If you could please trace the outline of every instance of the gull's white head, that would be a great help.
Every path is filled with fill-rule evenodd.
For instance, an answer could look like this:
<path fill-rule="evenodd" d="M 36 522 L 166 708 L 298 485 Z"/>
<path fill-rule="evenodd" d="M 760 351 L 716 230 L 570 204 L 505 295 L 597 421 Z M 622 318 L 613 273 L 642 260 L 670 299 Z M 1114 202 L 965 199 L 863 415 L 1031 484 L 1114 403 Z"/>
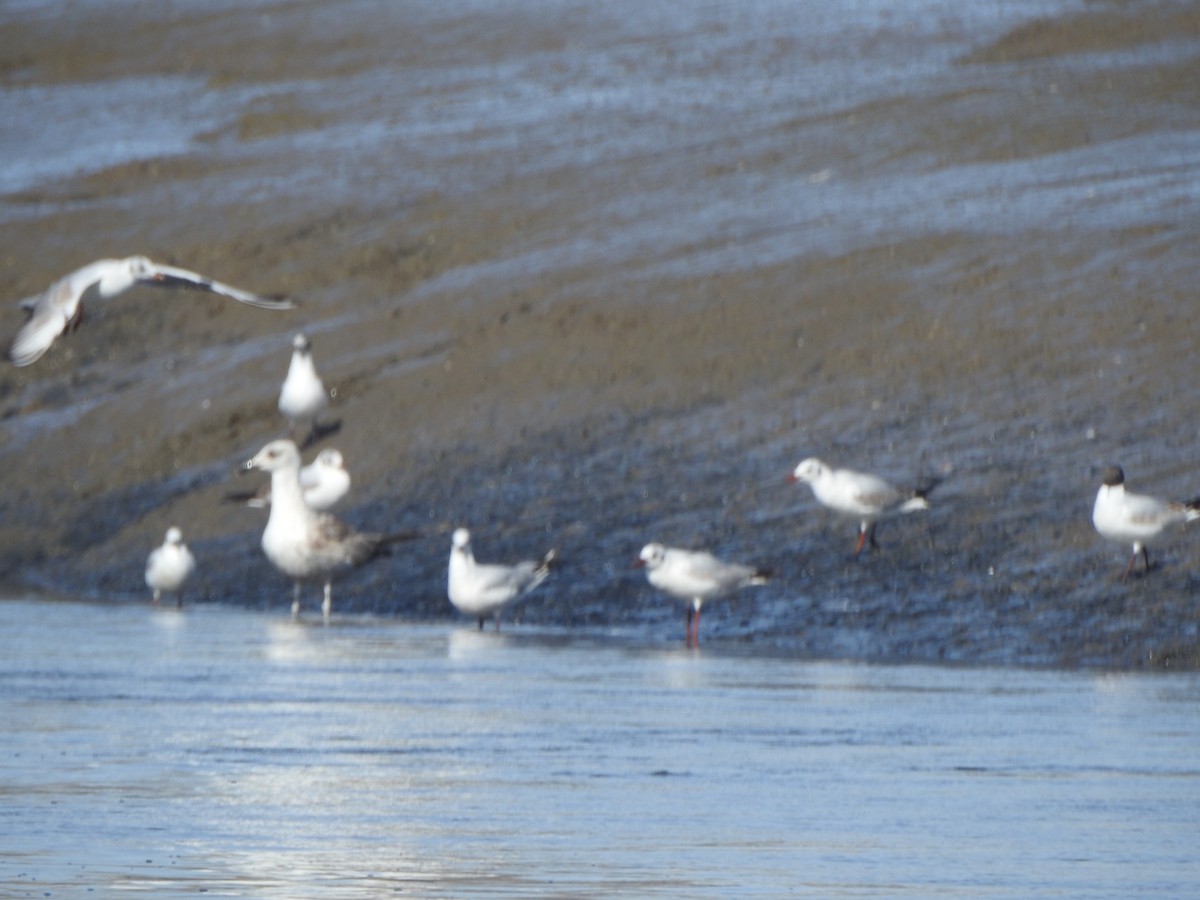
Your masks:
<path fill-rule="evenodd" d="M 303 354 L 308 354 L 311 350 L 311 343 L 304 333 L 298 333 L 293 337 L 292 345 L 295 352 Z"/>
<path fill-rule="evenodd" d="M 666 554 L 666 549 L 661 543 L 649 543 L 643 547 L 640 553 L 636 564 L 640 567 L 652 569 L 656 568 L 664 562 Z"/>
<path fill-rule="evenodd" d="M 828 471 L 826 465 L 816 458 L 807 458 L 798 464 L 792 473 L 789 479 L 791 481 L 802 481 L 811 483 L 819 479 Z"/>
<path fill-rule="evenodd" d="M 115 296 L 130 288 L 139 281 L 152 281 L 156 270 L 150 260 L 142 256 L 135 256 L 120 260 L 112 260 L 102 269 L 97 287 L 100 295 L 104 297 Z"/>
<path fill-rule="evenodd" d="M 154 264 L 145 256 L 133 256 L 124 260 L 125 264 L 130 275 L 134 280 L 140 280 L 147 279 L 153 276 L 156 271 Z"/>
<path fill-rule="evenodd" d="M 170 527 L 167 531 L 165 537 L 165 543 L 172 545 L 179 545 L 183 543 L 183 538 L 181 530 L 177 527 Z"/>
<path fill-rule="evenodd" d="M 336 449 L 332 448 L 328 448 L 321 451 L 315 460 L 322 466 L 327 468 L 340 469 L 344 469 L 344 462 L 342 454 Z"/>
<path fill-rule="evenodd" d="M 244 470 L 258 469 L 264 471 L 273 472 L 290 466 L 298 469 L 300 464 L 300 453 L 295 443 L 290 440 L 282 439 L 271 442 L 263 448 L 252 458 L 243 465 Z"/>
<path fill-rule="evenodd" d="M 470 532 L 465 528 L 458 528 L 453 532 L 452 539 L 452 545 L 455 550 L 464 550 L 470 547 Z"/>

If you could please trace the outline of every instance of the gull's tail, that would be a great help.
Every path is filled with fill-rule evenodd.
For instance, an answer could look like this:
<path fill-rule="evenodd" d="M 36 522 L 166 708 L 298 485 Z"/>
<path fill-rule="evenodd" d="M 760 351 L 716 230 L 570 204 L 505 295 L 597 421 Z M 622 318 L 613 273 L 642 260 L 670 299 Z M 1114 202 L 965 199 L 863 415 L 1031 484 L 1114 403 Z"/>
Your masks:
<path fill-rule="evenodd" d="M 901 512 L 908 512 L 929 509 L 928 497 L 943 481 L 945 477 L 934 475 L 912 490 L 912 497 L 903 503 L 899 508 Z"/>
<path fill-rule="evenodd" d="M 1185 521 L 1191 521 L 1200 518 L 1200 496 L 1189 501 L 1184 504 L 1185 510 Z"/>

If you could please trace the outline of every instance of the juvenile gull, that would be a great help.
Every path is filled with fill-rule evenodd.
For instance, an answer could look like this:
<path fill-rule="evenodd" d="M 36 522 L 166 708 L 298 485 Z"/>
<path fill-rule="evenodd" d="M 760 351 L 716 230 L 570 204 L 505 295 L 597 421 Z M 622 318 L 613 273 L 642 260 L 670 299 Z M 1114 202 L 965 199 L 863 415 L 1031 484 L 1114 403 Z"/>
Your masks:
<path fill-rule="evenodd" d="M 78 327 L 83 317 L 85 300 L 104 299 L 116 296 L 136 285 L 191 289 L 221 295 L 261 309 L 284 310 L 295 308 L 285 297 L 260 295 L 232 287 L 187 270 L 156 263 L 143 256 L 134 256 L 123 259 L 103 259 L 85 266 L 56 281 L 42 294 L 22 300 L 19 305 L 29 313 L 29 319 L 18 332 L 10 347 L 10 360 L 18 367 L 28 366 L 42 357 L 61 333 Z"/>
<path fill-rule="evenodd" d="M 699 625 L 701 608 L 705 602 L 718 599 L 746 586 L 766 584 L 770 577 L 769 571 L 744 565 L 725 562 L 706 552 L 664 547 L 661 543 L 650 543 L 643 547 L 635 566 L 645 568 L 648 580 L 654 586 L 687 604 L 686 645 L 690 647 L 698 646 Z"/>
<path fill-rule="evenodd" d="M 291 436 L 295 440 L 298 423 L 309 422 L 310 430 L 306 443 L 319 436 L 318 415 L 328 406 L 328 395 L 321 379 L 316 370 L 311 351 L 311 341 L 303 334 L 296 334 L 292 341 L 293 351 L 287 374 L 281 388 L 278 404 L 279 409 L 289 421 Z"/>
<path fill-rule="evenodd" d="M 388 535 L 360 532 L 330 514 L 316 511 L 305 502 L 299 476 L 301 460 L 299 450 L 291 440 L 277 440 L 268 444 L 243 466 L 243 470 L 255 469 L 271 473 L 271 496 L 270 513 L 261 543 L 264 552 L 273 565 L 294 581 L 292 613 L 298 615 L 301 583 L 305 581 L 324 581 L 323 614 L 327 620 L 331 611 L 331 588 L 334 574 L 363 564 L 378 555 L 387 544 L 410 537 L 406 534 Z"/>
<path fill-rule="evenodd" d="M 1125 477 L 1121 466 L 1111 466 L 1105 469 L 1094 506 L 1092 519 L 1095 528 L 1102 537 L 1118 543 L 1132 544 L 1133 553 L 1121 579 L 1126 579 L 1133 572 L 1139 553 L 1143 558 L 1145 571 L 1149 571 L 1151 566 L 1148 547 L 1161 542 L 1181 525 L 1200 517 L 1200 497 L 1187 503 L 1169 502 L 1155 497 L 1128 492 L 1125 487 Z"/>
<path fill-rule="evenodd" d="M 158 605 L 163 593 L 176 593 L 176 606 L 182 607 L 182 598 L 179 592 L 195 567 L 194 557 L 183 541 L 181 530 L 176 527 L 170 527 L 166 532 L 164 543 L 149 554 L 145 572 L 145 581 L 153 593 L 153 604 Z"/>
<path fill-rule="evenodd" d="M 321 512 L 330 510 L 346 496 L 351 486 L 351 477 L 345 466 L 342 454 L 337 449 L 327 448 L 319 453 L 314 461 L 300 470 L 299 477 L 304 499 L 310 508 Z M 234 492 L 227 494 L 225 499 L 242 503 L 253 508 L 269 508 L 271 501 L 271 485 L 269 481 L 258 490 L 253 492 Z"/>
<path fill-rule="evenodd" d="M 511 565 L 477 563 L 473 555 L 469 530 L 460 527 L 453 533 L 448 572 L 448 597 L 453 606 L 461 612 L 477 618 L 479 629 L 483 629 L 487 616 L 494 616 L 495 628 L 499 632 L 501 611 L 509 604 L 535 589 L 548 575 L 557 551 L 550 549 L 540 562 L 526 561 Z"/>
<path fill-rule="evenodd" d="M 789 477 L 792 482 L 802 481 L 809 484 L 818 502 L 841 515 L 859 521 L 859 533 L 854 555 L 857 559 L 868 540 L 872 548 L 879 548 L 874 537 L 878 520 L 905 513 L 928 509 L 927 495 L 937 484 L 931 484 L 920 489 L 902 490 L 877 476 L 848 469 L 832 469 L 819 459 L 809 458 L 799 463 Z"/>

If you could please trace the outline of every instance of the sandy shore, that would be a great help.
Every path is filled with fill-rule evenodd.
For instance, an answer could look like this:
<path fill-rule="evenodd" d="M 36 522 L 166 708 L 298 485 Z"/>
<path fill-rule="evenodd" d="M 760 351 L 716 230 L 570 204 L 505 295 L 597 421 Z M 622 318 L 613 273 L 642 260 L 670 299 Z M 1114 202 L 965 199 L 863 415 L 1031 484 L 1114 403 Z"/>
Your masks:
<path fill-rule="evenodd" d="M 347 519 L 370 529 L 419 528 L 425 536 L 336 586 L 336 606 L 413 616 L 447 615 L 443 569 L 452 527 L 470 524 L 481 557 L 531 555 L 556 544 L 566 565 L 523 615 L 538 622 L 642 623 L 672 638 L 683 622 L 626 565 L 651 538 L 775 566 L 776 584 L 705 615 L 713 634 L 824 655 L 976 662 L 1197 667 L 1200 545 L 1188 534 L 1162 551 L 1150 576 L 1119 583 L 1126 550 L 1100 542 L 1088 520 L 1101 465 L 1123 463 L 1133 488 L 1180 498 L 1198 493 L 1195 368 L 1196 195 L 1181 187 L 1175 204 L 1145 199 L 1147 187 L 1192 180 L 1186 157 L 1171 149 L 1200 125 L 1200 16 L 1183 4 L 1095 5 L 1084 14 L 1023 24 L 971 47 L 923 92 L 782 115 L 750 96 L 729 99 L 746 117 L 656 139 L 632 125 L 611 153 L 586 115 L 545 132 L 508 120 L 419 164 L 422 142 L 362 146 L 373 124 L 402 122 L 419 100 L 457 115 L 463 84 L 438 81 L 439 66 L 476 58 L 568 92 L 570 49 L 623 60 L 631 81 L 658 77 L 625 27 L 603 16 L 437 16 L 416 23 L 332 15 L 319 3 L 237 12 L 168 11 L 133 24 L 75 9 L 68 21 L 30 15 L 6 29 L 0 75 L 9 88 L 159 77 L 197 80 L 235 110 L 188 152 L 127 163 L 9 194 L 0 228 L 0 292 L 16 301 L 94 257 L 142 252 L 257 291 L 292 293 L 302 308 L 278 316 L 207 298 L 136 291 L 90 311 L 87 323 L 31 369 L 0 369 L 0 457 L 6 473 L 0 524 L 0 578 L 10 586 L 139 597 L 145 553 L 179 522 L 202 563 L 191 599 L 284 607 L 291 588 L 265 565 L 257 546 L 262 514 L 221 503 L 237 465 L 284 428 L 275 406 L 293 332 L 307 330 L 343 427 L 325 442 L 341 448 L 356 479 Z M 810 454 L 906 480 L 945 473 L 932 513 L 881 527 L 882 552 L 850 562 L 854 527 L 835 521 L 784 476 Z M 774 185 L 799 185 L 830 209 L 792 229 L 752 215 L 778 193 Z M 660 38 L 706 85 L 734 62 L 685 50 L 731 39 L 717 29 Z M 1061 172 L 979 199 L 971 179 L 1062 158 Z M 675 234 L 695 195 L 714 224 L 699 241 Z M 828 197 L 866 197 L 879 180 L 878 214 Z M 766 60 L 796 64 L 782 38 Z M 1158 142 L 1161 156 L 1129 156 Z"/>

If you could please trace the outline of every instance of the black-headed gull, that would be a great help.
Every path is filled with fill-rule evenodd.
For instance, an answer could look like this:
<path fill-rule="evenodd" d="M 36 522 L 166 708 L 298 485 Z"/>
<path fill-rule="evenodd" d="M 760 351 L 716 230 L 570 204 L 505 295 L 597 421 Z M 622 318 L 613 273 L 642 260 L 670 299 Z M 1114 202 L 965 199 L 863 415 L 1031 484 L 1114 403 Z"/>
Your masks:
<path fill-rule="evenodd" d="M 305 502 L 299 478 L 301 454 L 293 441 L 284 439 L 270 442 L 242 466 L 244 470 L 258 469 L 272 474 L 270 513 L 261 543 L 265 554 L 275 567 L 294 581 L 292 614 L 298 616 L 300 587 L 302 581 L 324 581 L 323 616 L 330 616 L 332 579 L 335 573 L 361 565 L 376 556 L 388 543 L 412 537 L 408 534 L 388 535 L 360 532 L 330 514 L 315 511 Z"/>
<path fill-rule="evenodd" d="M 458 528 L 453 534 L 448 570 L 448 597 L 453 606 L 464 614 L 477 618 L 479 629 L 483 629 L 486 617 L 493 616 L 497 632 L 500 627 L 500 614 L 506 606 L 532 591 L 544 581 L 556 556 L 556 551 L 552 549 L 539 561 L 524 561 L 513 565 L 477 563 L 472 551 L 470 532 L 464 528 Z"/>
<path fill-rule="evenodd" d="M 319 435 L 318 416 L 327 407 L 329 397 L 313 361 L 311 343 L 305 334 L 298 334 L 292 339 L 293 350 L 287 374 L 281 388 L 278 403 L 279 409 L 288 420 L 293 440 L 299 423 L 306 422 L 310 425 L 310 433 L 306 441 L 310 441 Z"/>
<path fill-rule="evenodd" d="M 351 485 L 351 476 L 345 467 L 343 455 L 335 448 L 326 448 L 319 453 L 314 461 L 300 470 L 299 478 L 304 498 L 309 507 L 319 512 L 331 510 L 347 495 Z M 271 500 L 271 484 L 268 482 L 255 492 L 234 492 L 226 495 L 226 500 L 243 503 L 252 508 L 269 508 Z"/>
<path fill-rule="evenodd" d="M 1159 543 L 1178 527 L 1200 517 L 1200 497 L 1187 503 L 1170 501 L 1126 491 L 1124 471 L 1118 466 L 1112 466 L 1105 469 L 1094 506 L 1092 519 L 1095 528 L 1100 535 L 1111 541 L 1132 545 L 1133 552 L 1122 578 L 1127 578 L 1134 569 L 1139 553 L 1143 558 L 1146 572 L 1151 565 L 1148 549 L 1150 545 Z"/>
<path fill-rule="evenodd" d="M 706 552 L 664 547 L 661 543 L 651 543 L 643 546 L 635 566 L 644 567 L 649 583 L 687 605 L 686 643 L 690 648 L 698 645 L 699 624 L 701 608 L 705 602 L 718 599 L 742 587 L 766 584 L 771 574 L 766 570 L 744 565 L 725 562 Z"/>
<path fill-rule="evenodd" d="M 295 304 L 283 297 L 260 295 L 232 287 L 187 270 L 153 262 L 142 255 L 123 259 L 103 259 L 85 266 L 56 281 L 42 294 L 22 300 L 19 305 L 29 313 L 29 319 L 18 332 L 10 347 L 10 360 L 18 367 L 28 366 L 43 356 L 60 334 L 79 325 L 83 316 L 85 300 L 112 298 L 137 285 L 191 289 L 221 295 L 258 308 L 270 310 L 293 309 Z"/>
<path fill-rule="evenodd" d="M 165 535 L 164 543 L 151 552 L 147 560 L 145 575 L 146 584 L 153 591 L 153 604 L 158 605 L 163 593 L 175 593 L 177 606 L 182 606 L 182 598 L 179 592 L 195 567 L 195 559 L 183 540 L 181 529 L 170 526 Z"/>
<path fill-rule="evenodd" d="M 847 469 L 833 469 L 817 458 L 808 458 L 799 463 L 787 479 L 793 482 L 801 481 L 809 484 L 818 502 L 841 515 L 859 521 L 859 533 L 854 555 L 857 559 L 868 540 L 873 548 L 878 548 L 875 538 L 876 523 L 881 519 L 905 513 L 928 509 L 927 495 L 935 485 L 931 484 L 921 489 L 901 490 L 878 476 Z"/>

